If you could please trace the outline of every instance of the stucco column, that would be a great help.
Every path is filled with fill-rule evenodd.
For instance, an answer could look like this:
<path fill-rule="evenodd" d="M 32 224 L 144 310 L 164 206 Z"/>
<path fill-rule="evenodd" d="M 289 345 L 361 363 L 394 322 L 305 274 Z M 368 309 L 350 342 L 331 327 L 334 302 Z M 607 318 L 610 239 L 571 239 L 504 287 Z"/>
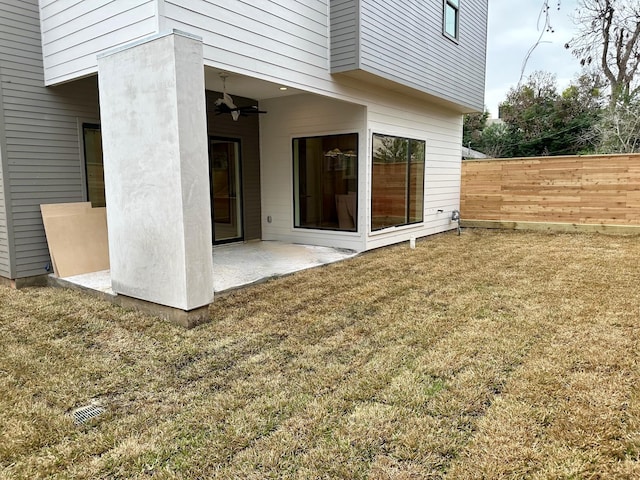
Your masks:
<path fill-rule="evenodd" d="M 213 300 L 212 246 L 204 73 L 201 39 L 181 32 L 173 31 L 102 54 L 98 60 L 100 104 L 112 286 L 115 293 L 189 312 L 207 305 Z"/>

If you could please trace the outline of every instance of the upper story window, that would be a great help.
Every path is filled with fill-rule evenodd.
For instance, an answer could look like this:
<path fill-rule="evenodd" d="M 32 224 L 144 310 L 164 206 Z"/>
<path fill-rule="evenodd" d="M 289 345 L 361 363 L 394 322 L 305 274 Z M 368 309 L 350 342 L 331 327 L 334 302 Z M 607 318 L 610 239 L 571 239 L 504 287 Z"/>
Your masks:
<path fill-rule="evenodd" d="M 444 33 L 453 39 L 457 40 L 459 32 L 459 0 L 444 0 Z"/>

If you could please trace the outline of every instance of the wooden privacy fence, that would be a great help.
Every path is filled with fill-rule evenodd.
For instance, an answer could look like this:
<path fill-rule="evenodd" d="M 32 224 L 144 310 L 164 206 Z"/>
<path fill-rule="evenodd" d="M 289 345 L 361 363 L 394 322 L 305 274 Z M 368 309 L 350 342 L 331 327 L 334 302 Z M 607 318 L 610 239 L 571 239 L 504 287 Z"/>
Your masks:
<path fill-rule="evenodd" d="M 612 230 L 611 226 L 621 226 L 620 230 L 634 230 L 640 227 L 640 154 L 623 155 L 603 155 L 474 160 L 463 161 L 462 168 L 461 203 L 461 216 L 465 225 L 474 226 L 525 228 L 542 224 L 571 227 L 568 229 L 599 230 Z"/>

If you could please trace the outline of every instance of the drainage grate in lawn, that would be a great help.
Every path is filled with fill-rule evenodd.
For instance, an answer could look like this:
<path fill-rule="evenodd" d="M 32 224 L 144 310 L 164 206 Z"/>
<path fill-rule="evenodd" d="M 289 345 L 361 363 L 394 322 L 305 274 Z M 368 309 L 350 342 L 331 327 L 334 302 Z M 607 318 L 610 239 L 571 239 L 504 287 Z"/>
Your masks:
<path fill-rule="evenodd" d="M 73 411 L 72 414 L 76 425 L 84 424 L 91 419 L 97 417 L 105 411 L 105 408 L 97 405 L 89 405 L 87 406 L 80 407 Z"/>

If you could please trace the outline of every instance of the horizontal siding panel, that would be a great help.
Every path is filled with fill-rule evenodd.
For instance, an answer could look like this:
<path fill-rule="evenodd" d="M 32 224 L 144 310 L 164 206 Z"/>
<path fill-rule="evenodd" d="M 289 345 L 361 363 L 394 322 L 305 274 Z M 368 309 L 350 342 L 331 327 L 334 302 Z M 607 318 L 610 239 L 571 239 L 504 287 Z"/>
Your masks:
<path fill-rule="evenodd" d="M 458 45 L 442 35 L 442 2 L 420 2 L 405 0 L 397 0 L 389 2 L 380 2 L 373 0 L 362 0 L 362 20 L 361 67 L 366 70 L 467 106 L 482 108 L 483 101 L 485 66 L 484 47 L 486 43 L 486 0 L 470 0 L 461 5 L 460 18 L 460 37 Z M 460 82 L 461 75 L 465 77 L 465 82 Z"/>
<path fill-rule="evenodd" d="M 7 219 L 5 203 L 4 181 L 3 170 L 2 153 L 0 150 L 0 276 L 10 277 L 9 247 L 8 236 Z M 0 103 L 1 101 L 1 90 L 0 92 Z"/>
<path fill-rule="evenodd" d="M 75 195 L 67 189 L 51 190 L 52 189 L 40 190 L 35 194 L 32 190 L 20 189 L 24 191 L 16 192 L 12 192 L 11 200 L 13 205 L 17 202 L 24 201 L 24 205 L 33 205 L 38 206 L 44 203 L 61 203 L 82 201 L 82 186 L 77 184 Z"/>
<path fill-rule="evenodd" d="M 14 76 L 19 79 L 20 78 L 34 78 L 42 77 L 44 70 L 41 64 L 40 65 L 27 63 L 28 62 L 5 62 L 2 67 L 3 71 L 3 75 L 7 75 Z"/>
<path fill-rule="evenodd" d="M 75 159 L 69 155 L 58 152 L 39 153 L 29 152 L 20 152 L 20 162 L 13 161 L 9 163 L 12 174 L 28 171 L 33 168 L 41 169 L 43 171 L 48 168 L 52 168 L 65 170 L 70 168 L 77 169 L 79 160 L 76 154 Z"/>
<path fill-rule="evenodd" d="M 47 179 L 46 181 L 35 181 L 28 183 L 21 180 L 14 181 L 12 178 L 12 198 L 20 198 L 21 194 L 28 195 L 34 195 L 34 190 L 37 190 L 37 195 L 42 198 L 46 195 L 53 195 L 58 196 L 62 193 L 65 194 L 71 190 L 79 190 L 79 184 L 81 176 L 78 174 L 73 183 L 74 178 L 65 179 L 62 183 L 56 180 Z"/>
<path fill-rule="evenodd" d="M 33 61 L 42 61 L 42 56 L 40 51 L 35 51 L 23 49 L 13 49 L 13 48 L 9 51 L 5 51 L 0 54 L 0 59 L 3 63 L 15 63 L 19 65 L 33 65 Z"/>
<path fill-rule="evenodd" d="M 266 22 L 276 17 L 262 14 L 261 21 L 242 16 L 235 12 L 229 12 L 225 15 L 220 15 L 225 9 L 218 7 L 211 11 L 205 9 L 197 13 L 187 9 L 167 4 L 165 12 L 168 18 L 183 25 L 185 30 L 190 31 L 195 28 L 209 34 L 205 41 L 232 51 L 240 52 L 249 48 L 253 52 L 253 58 L 262 58 L 267 54 L 298 59 L 303 62 L 326 67 L 327 56 L 326 33 L 326 25 L 323 38 L 299 25 L 288 24 L 288 30 L 281 30 Z M 253 9 L 255 14 L 260 13 L 257 9 Z M 210 36 L 213 31 L 216 37 Z M 207 11 L 212 16 L 206 15 Z M 200 2 L 207 5 L 207 2 Z"/>
<path fill-rule="evenodd" d="M 110 23 L 118 16 L 129 16 L 140 18 L 140 12 L 136 11 L 142 7 L 147 7 L 143 16 L 153 15 L 153 10 L 149 9 L 149 0 L 129 0 L 125 2 L 103 1 L 94 1 L 77 2 L 72 8 L 68 8 L 52 15 L 45 7 L 42 12 L 41 32 L 45 35 L 54 32 L 58 29 L 62 29 L 67 34 L 72 36 L 77 33 L 87 29 L 95 30 L 100 28 L 100 23 Z M 54 33 L 51 37 L 60 40 L 59 36 Z M 51 44 L 47 40 L 44 45 Z"/>
<path fill-rule="evenodd" d="M 41 108 L 38 108 L 38 102 L 27 97 L 12 97 L 6 98 L 5 105 L 6 110 L 5 113 L 6 117 L 20 116 L 25 114 L 34 116 L 36 118 L 48 118 L 57 116 L 62 117 L 67 116 L 68 120 L 72 116 L 79 116 L 86 106 L 83 100 L 79 99 L 78 104 L 69 104 L 64 100 L 69 100 L 64 97 L 59 98 L 60 107 L 56 107 L 55 94 L 49 97 L 50 101 L 41 103 Z M 23 108 L 20 107 L 22 101 Z"/>
<path fill-rule="evenodd" d="M 484 101 L 485 53 L 488 0 L 468 0 L 461 4 L 459 42 L 453 42 L 442 34 L 443 3 L 412 0 L 332 0 L 331 53 L 331 67 L 333 72 L 346 72 L 360 69 L 377 76 L 447 100 L 470 109 L 482 110 Z M 350 33 L 357 38 L 348 43 L 347 19 L 351 20 Z M 359 12 L 352 12 L 359 7 Z"/>
<path fill-rule="evenodd" d="M 5 11 L 10 12 L 17 13 L 21 13 L 25 11 L 29 11 L 36 14 L 38 13 L 38 5 L 31 2 L 27 0 L 14 0 L 8 3 L 4 8 Z"/>
<path fill-rule="evenodd" d="M 82 2 L 62 0 L 54 0 L 47 2 L 43 0 L 40 11 L 43 29 L 42 40 L 46 83 L 50 85 L 97 72 L 97 55 L 104 51 L 145 37 L 157 33 L 155 1 L 151 0 L 123 1 L 86 1 Z"/>
<path fill-rule="evenodd" d="M 30 11 L 25 9 L 17 6 L 11 2 L 7 2 L 3 8 L 2 21 L 3 24 L 16 26 L 22 29 L 24 33 L 31 31 L 38 32 L 40 27 L 37 12 L 31 11 L 29 16 L 24 14 Z M 13 9 L 16 11 L 11 11 Z"/>
<path fill-rule="evenodd" d="M 77 157 L 78 153 L 78 143 L 76 146 L 60 147 L 53 149 L 47 145 L 36 146 L 34 145 L 16 145 L 15 143 L 7 144 L 7 152 L 9 159 L 9 169 L 11 170 L 13 165 L 19 164 L 18 159 L 22 159 L 22 153 L 36 153 L 46 158 L 48 154 L 51 150 L 55 150 L 59 153 L 67 156 L 67 158 Z M 37 140 L 33 139 L 35 143 Z"/>
<path fill-rule="evenodd" d="M 155 33 L 155 22 L 150 18 L 145 23 L 128 25 L 108 35 L 58 53 L 45 56 L 45 77 L 49 85 L 57 82 L 97 73 L 97 56 L 101 53 L 135 41 L 143 39 Z M 86 52 L 83 55 L 80 51 Z"/>
<path fill-rule="evenodd" d="M 358 68 L 359 64 L 358 34 L 359 14 L 356 1 L 352 0 L 331 0 L 330 5 L 330 47 L 331 69 L 334 72 L 350 70 Z"/>
<path fill-rule="evenodd" d="M 71 123 L 67 124 L 70 126 L 64 124 L 60 125 L 51 125 L 51 122 L 44 118 L 42 119 L 33 119 L 30 124 L 26 119 L 19 117 L 10 117 L 11 126 L 6 131 L 9 136 L 16 136 L 29 135 L 28 130 L 32 128 L 44 128 L 51 136 L 55 136 L 59 138 L 77 136 L 77 128 L 71 128 Z"/>
<path fill-rule="evenodd" d="M 41 53 L 41 46 L 40 42 L 38 38 L 26 37 L 16 37 L 16 35 L 7 31 L 8 29 L 0 26 L 0 42 L 12 41 L 14 46 L 16 50 L 31 51 L 37 51 Z"/>
<path fill-rule="evenodd" d="M 44 266 L 50 261 L 40 213 L 40 204 L 83 201 L 84 194 L 79 123 L 85 119 L 99 119 L 97 83 L 96 78 L 87 78 L 55 87 L 45 87 L 43 61 L 39 52 L 40 44 L 37 0 L 19 3 L 7 0 L 0 0 L 0 15 L 5 23 L 11 22 L 14 26 L 5 30 L 0 38 L 0 58 L 3 62 L 0 80 L 2 86 L 6 144 L 5 172 L 11 189 L 10 202 L 5 205 L 12 217 L 11 243 L 15 245 L 13 252 L 16 270 L 13 275 L 17 278 L 46 273 Z M 11 3 L 11 15 L 5 15 L 6 5 Z M 34 32 L 22 27 L 26 25 L 35 26 Z M 29 8 L 17 8 L 28 3 Z"/>
<path fill-rule="evenodd" d="M 314 90 L 325 88 L 334 89 L 328 70 L 328 29 L 327 2 L 320 2 L 324 5 L 322 13 L 316 8 L 300 8 L 301 4 L 283 0 L 266 2 L 229 2 L 218 0 L 206 2 L 207 9 L 213 6 L 235 12 L 234 16 L 228 19 L 228 25 L 222 25 L 217 18 L 200 14 L 171 3 L 165 4 L 166 21 L 165 27 L 188 31 L 203 38 L 204 46 L 205 65 L 212 65 L 216 68 L 242 72 L 275 82 L 293 85 L 299 83 Z M 252 30 L 243 24 L 247 18 L 258 19 L 266 26 L 262 36 L 241 29 Z M 286 31 L 267 27 L 275 21 L 274 16 L 287 20 Z M 298 45 L 322 46 L 321 51 L 308 51 Z M 309 18 L 322 26 L 310 28 L 314 23 L 309 24 Z M 192 3 L 180 2 L 183 7 Z M 265 8 L 272 14 L 264 14 Z"/>
<path fill-rule="evenodd" d="M 292 5 L 290 1 L 252 2 L 239 1 L 229 2 L 222 0 L 195 0 L 177 2 L 169 0 L 165 0 L 165 14 L 167 18 L 174 18 L 182 22 L 189 17 L 206 17 L 216 24 L 223 24 L 234 25 L 243 30 L 265 32 L 266 28 L 276 38 L 284 38 L 295 37 L 305 45 L 312 44 L 326 46 L 327 23 L 326 12 L 324 14 L 307 8 L 299 8 L 300 4 Z M 179 14 L 182 18 L 175 17 Z"/>
<path fill-rule="evenodd" d="M 76 182 L 79 177 L 78 167 L 76 164 L 75 167 L 57 168 L 50 166 L 47 168 L 35 168 L 33 167 L 29 169 L 22 168 L 20 172 L 12 171 L 12 178 L 14 182 L 28 181 L 27 180 L 36 182 L 41 180 L 45 180 L 49 179 L 53 182 L 60 181 L 71 178 Z"/>
<path fill-rule="evenodd" d="M 125 41 L 128 41 L 127 30 L 134 31 L 142 27 L 145 31 L 150 32 L 155 21 L 155 17 L 145 4 L 134 9 L 126 10 L 107 19 L 100 20 L 95 24 L 82 26 L 81 30 L 67 30 L 68 25 L 63 25 L 59 28 L 65 33 L 57 34 L 53 31 L 49 35 L 55 39 L 43 44 L 43 52 L 46 64 L 61 63 L 70 59 L 75 55 L 84 56 L 91 53 L 95 55 L 98 51 L 114 47 L 113 36 L 123 36 Z M 90 28 L 90 42 L 86 41 L 88 33 L 84 28 Z M 48 58 L 54 54 L 56 62 L 48 62 Z M 137 20 L 132 24 L 130 15 L 135 16 Z M 139 36 L 135 32 L 132 36 Z"/>
<path fill-rule="evenodd" d="M 49 18 L 61 15 L 73 15 L 73 11 L 69 12 L 71 10 L 79 8 L 84 8 L 82 4 L 90 3 L 83 0 L 39 0 L 40 9 L 40 13 L 43 18 Z M 101 5 L 107 3 L 111 3 L 117 0 L 95 0 L 95 2 Z"/>
<path fill-rule="evenodd" d="M 32 39 L 28 38 L 34 42 L 32 43 L 27 43 L 20 41 L 13 41 L 12 46 L 11 52 L 5 52 L 5 55 L 13 53 L 20 57 L 24 56 L 28 56 L 32 59 L 35 54 L 38 59 L 41 55 L 41 46 L 35 38 Z M 7 35 L 4 31 L 0 31 L 0 42 L 4 38 L 5 42 L 10 39 L 10 35 Z M 26 36 L 24 40 L 27 40 Z"/>
<path fill-rule="evenodd" d="M 3 68 L 3 78 L 5 83 L 19 83 L 24 85 L 39 86 L 39 87 L 44 85 L 43 78 L 43 69 L 39 72 L 25 75 L 24 72 L 19 71 L 14 69 L 7 69 Z"/>

